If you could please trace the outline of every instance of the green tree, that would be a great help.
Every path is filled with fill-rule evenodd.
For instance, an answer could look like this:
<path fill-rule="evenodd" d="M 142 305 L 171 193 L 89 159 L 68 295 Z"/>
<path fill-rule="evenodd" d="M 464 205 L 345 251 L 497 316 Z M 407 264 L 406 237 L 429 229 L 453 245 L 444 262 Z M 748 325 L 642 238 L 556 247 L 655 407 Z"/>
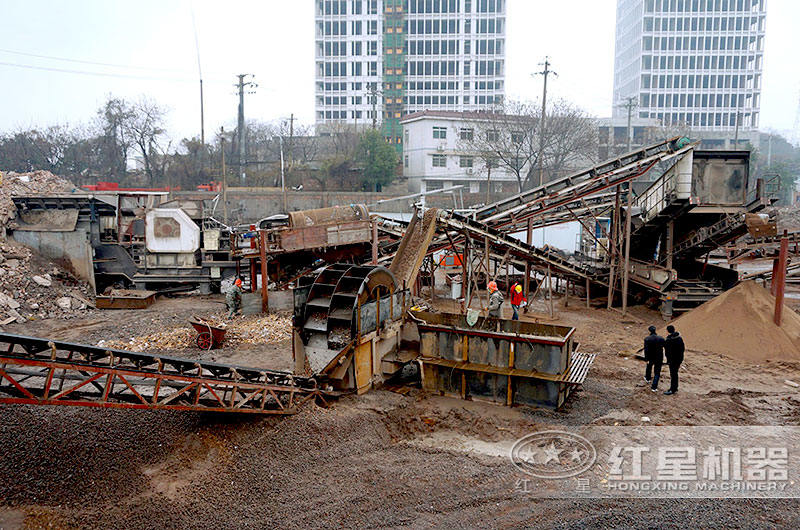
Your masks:
<path fill-rule="evenodd" d="M 395 148 L 387 143 L 379 131 L 373 130 L 368 130 L 361 136 L 357 151 L 357 162 L 363 169 L 363 185 L 376 192 L 378 188 L 390 183 L 395 175 L 397 163 L 397 154 Z"/>

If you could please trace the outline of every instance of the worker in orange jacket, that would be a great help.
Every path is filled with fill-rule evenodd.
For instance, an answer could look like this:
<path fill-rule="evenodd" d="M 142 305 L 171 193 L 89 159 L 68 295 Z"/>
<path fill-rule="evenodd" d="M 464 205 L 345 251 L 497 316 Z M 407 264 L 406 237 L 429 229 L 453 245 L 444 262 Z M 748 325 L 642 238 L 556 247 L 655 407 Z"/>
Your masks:
<path fill-rule="evenodd" d="M 524 307 L 527 301 L 523 293 L 523 287 L 518 283 L 516 282 L 512 285 L 509 296 L 511 305 L 513 310 L 513 320 L 519 320 L 519 311 L 520 307 Z"/>

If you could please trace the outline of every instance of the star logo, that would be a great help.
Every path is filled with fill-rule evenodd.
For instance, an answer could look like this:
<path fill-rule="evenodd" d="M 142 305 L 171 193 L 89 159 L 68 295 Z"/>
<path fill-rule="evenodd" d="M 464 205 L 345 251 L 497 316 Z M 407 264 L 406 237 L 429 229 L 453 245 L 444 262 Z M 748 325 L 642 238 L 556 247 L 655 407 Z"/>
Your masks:
<path fill-rule="evenodd" d="M 574 448 L 570 454 L 570 459 L 572 462 L 576 462 L 580 463 L 582 461 L 583 455 L 583 451 L 581 451 L 577 448 Z"/>
<path fill-rule="evenodd" d="M 559 457 L 562 450 L 556 449 L 555 445 L 551 442 L 548 447 L 544 448 L 544 454 L 545 458 L 543 463 L 546 464 L 554 460 L 556 463 L 560 463 Z"/>

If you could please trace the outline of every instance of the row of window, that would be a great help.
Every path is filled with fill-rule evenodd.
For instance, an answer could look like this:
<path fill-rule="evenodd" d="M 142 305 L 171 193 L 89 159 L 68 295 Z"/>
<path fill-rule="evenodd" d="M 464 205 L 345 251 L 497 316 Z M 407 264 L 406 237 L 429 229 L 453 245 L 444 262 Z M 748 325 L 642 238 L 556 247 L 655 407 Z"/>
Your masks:
<path fill-rule="evenodd" d="M 397 12 L 406 11 L 417 14 L 461 13 L 461 0 L 407 0 L 402 7 L 398 7 Z M 347 0 L 317 0 L 317 12 L 319 16 L 345 15 L 349 13 L 347 9 L 348 4 Z M 349 14 L 378 14 L 378 0 L 351 0 Z M 504 0 L 477 0 L 477 13 L 499 13 L 504 11 Z M 473 0 L 464 0 L 464 13 L 472 13 Z M 387 12 L 391 12 L 391 8 L 387 8 Z"/>
<path fill-rule="evenodd" d="M 409 91 L 421 90 L 419 91 L 455 90 L 459 90 L 459 83 L 455 81 L 411 81 L 406 83 L 406 86 Z M 474 90 L 502 90 L 504 85 L 504 81 L 474 81 Z M 463 84 L 464 90 L 469 90 L 473 88 L 473 83 L 466 80 Z"/>
<path fill-rule="evenodd" d="M 763 30 L 765 16 L 739 16 L 737 17 L 645 17 L 643 21 L 643 28 L 645 32 L 660 31 L 664 32 L 683 31 L 754 31 Z"/>
<path fill-rule="evenodd" d="M 685 125 L 691 127 L 736 127 L 738 117 L 738 124 L 740 128 L 758 127 L 758 113 L 716 112 L 669 112 L 665 113 L 659 112 L 640 112 L 640 117 L 645 118 L 654 118 L 659 120 L 666 125 Z"/>
<path fill-rule="evenodd" d="M 700 75 L 696 76 L 692 75 L 642 75 L 641 89 L 709 89 L 713 90 L 718 89 L 748 89 L 759 88 L 760 84 L 760 75 Z"/>
<path fill-rule="evenodd" d="M 731 94 L 656 94 L 642 93 L 640 96 L 640 106 L 643 108 L 684 108 L 688 109 L 705 108 L 739 108 L 750 107 L 754 105 L 758 108 L 758 94 L 753 95 Z"/>
<path fill-rule="evenodd" d="M 694 56 L 660 56 L 642 55 L 642 70 L 649 70 L 752 70 L 761 68 L 761 55 L 751 55 L 747 56 L 731 55 L 720 56 L 716 55 Z"/>
<path fill-rule="evenodd" d="M 323 63 L 318 63 L 318 77 L 344 77 L 348 76 L 348 63 L 344 62 L 327 62 Z M 356 62 L 350 63 L 349 71 L 349 75 L 354 76 L 370 76 L 374 77 L 378 75 L 378 63 L 375 61 L 366 63 Z M 345 90 L 345 88 L 334 88 L 333 90 Z M 346 83 L 341 83 L 338 85 L 346 85 Z M 362 68 L 362 64 L 366 66 L 366 68 Z"/>
<path fill-rule="evenodd" d="M 460 4 L 459 0 L 409 0 L 407 10 L 411 13 L 427 14 L 448 13 L 460 13 Z M 477 0 L 477 13 L 498 13 L 503 12 L 504 6 L 504 0 Z M 473 0 L 464 0 L 464 13 L 472 13 Z"/>
<path fill-rule="evenodd" d="M 645 13 L 664 12 L 704 12 L 737 11 L 741 12 L 746 11 L 764 10 L 764 0 L 645 0 Z"/>
<path fill-rule="evenodd" d="M 396 102 L 411 107 L 442 106 L 455 106 L 462 102 L 466 105 L 474 104 L 491 106 L 501 104 L 503 100 L 503 95 L 486 95 L 472 96 L 466 95 L 462 96 L 454 95 L 411 95 L 400 98 L 396 98 Z M 348 96 L 319 96 L 317 99 L 317 105 L 336 106 L 344 106 L 348 105 Z M 349 104 L 354 105 L 371 104 L 371 98 L 367 95 L 362 96 L 349 96 Z M 392 97 L 383 102 L 389 104 L 389 100 L 395 101 Z"/>
<path fill-rule="evenodd" d="M 460 127 L 458 131 L 458 138 L 463 141 L 473 141 L 475 133 L 475 129 L 472 127 Z M 446 139 L 447 135 L 448 127 L 444 126 L 432 126 L 432 135 L 433 139 Z M 500 131 L 496 129 L 488 129 L 482 132 L 487 141 L 492 142 L 498 141 L 500 137 Z M 511 142 L 519 144 L 523 142 L 525 138 L 525 134 L 521 132 L 517 132 L 511 131 L 510 136 Z"/>
<path fill-rule="evenodd" d="M 686 37 L 653 37 L 645 36 L 642 40 L 642 49 L 646 51 L 656 50 L 669 51 L 693 51 L 697 50 L 716 51 L 723 51 L 727 50 L 732 51 L 754 51 L 763 49 L 763 37 Z"/>
<path fill-rule="evenodd" d="M 447 168 L 448 155 L 440 154 L 433 154 L 431 157 L 431 165 L 435 168 Z M 464 169 L 473 168 L 475 165 L 475 157 L 467 155 L 459 155 L 458 157 L 459 167 Z M 509 166 L 520 171 L 524 166 L 526 161 L 524 157 L 515 157 L 509 160 Z M 489 159 L 484 161 L 486 167 L 496 168 L 500 164 L 495 160 Z M 408 167 L 407 161 L 405 166 Z"/>
<path fill-rule="evenodd" d="M 320 16 L 343 15 L 347 15 L 347 6 L 348 2 L 345 0 L 317 0 L 317 14 Z M 378 14 L 378 0 L 351 0 L 350 4 L 351 8 L 349 14 Z"/>

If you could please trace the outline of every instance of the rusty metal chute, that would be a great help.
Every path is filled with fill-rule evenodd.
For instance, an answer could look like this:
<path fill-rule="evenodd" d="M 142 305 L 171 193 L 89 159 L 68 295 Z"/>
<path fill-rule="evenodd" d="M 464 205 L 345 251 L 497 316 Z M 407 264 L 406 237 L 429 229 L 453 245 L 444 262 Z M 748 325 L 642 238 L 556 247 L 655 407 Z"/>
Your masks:
<path fill-rule="evenodd" d="M 359 204 L 344 206 L 336 206 L 316 209 L 297 211 L 289 213 L 289 227 L 294 228 L 324 224 L 353 221 L 369 220 L 369 210 L 365 205 Z"/>

